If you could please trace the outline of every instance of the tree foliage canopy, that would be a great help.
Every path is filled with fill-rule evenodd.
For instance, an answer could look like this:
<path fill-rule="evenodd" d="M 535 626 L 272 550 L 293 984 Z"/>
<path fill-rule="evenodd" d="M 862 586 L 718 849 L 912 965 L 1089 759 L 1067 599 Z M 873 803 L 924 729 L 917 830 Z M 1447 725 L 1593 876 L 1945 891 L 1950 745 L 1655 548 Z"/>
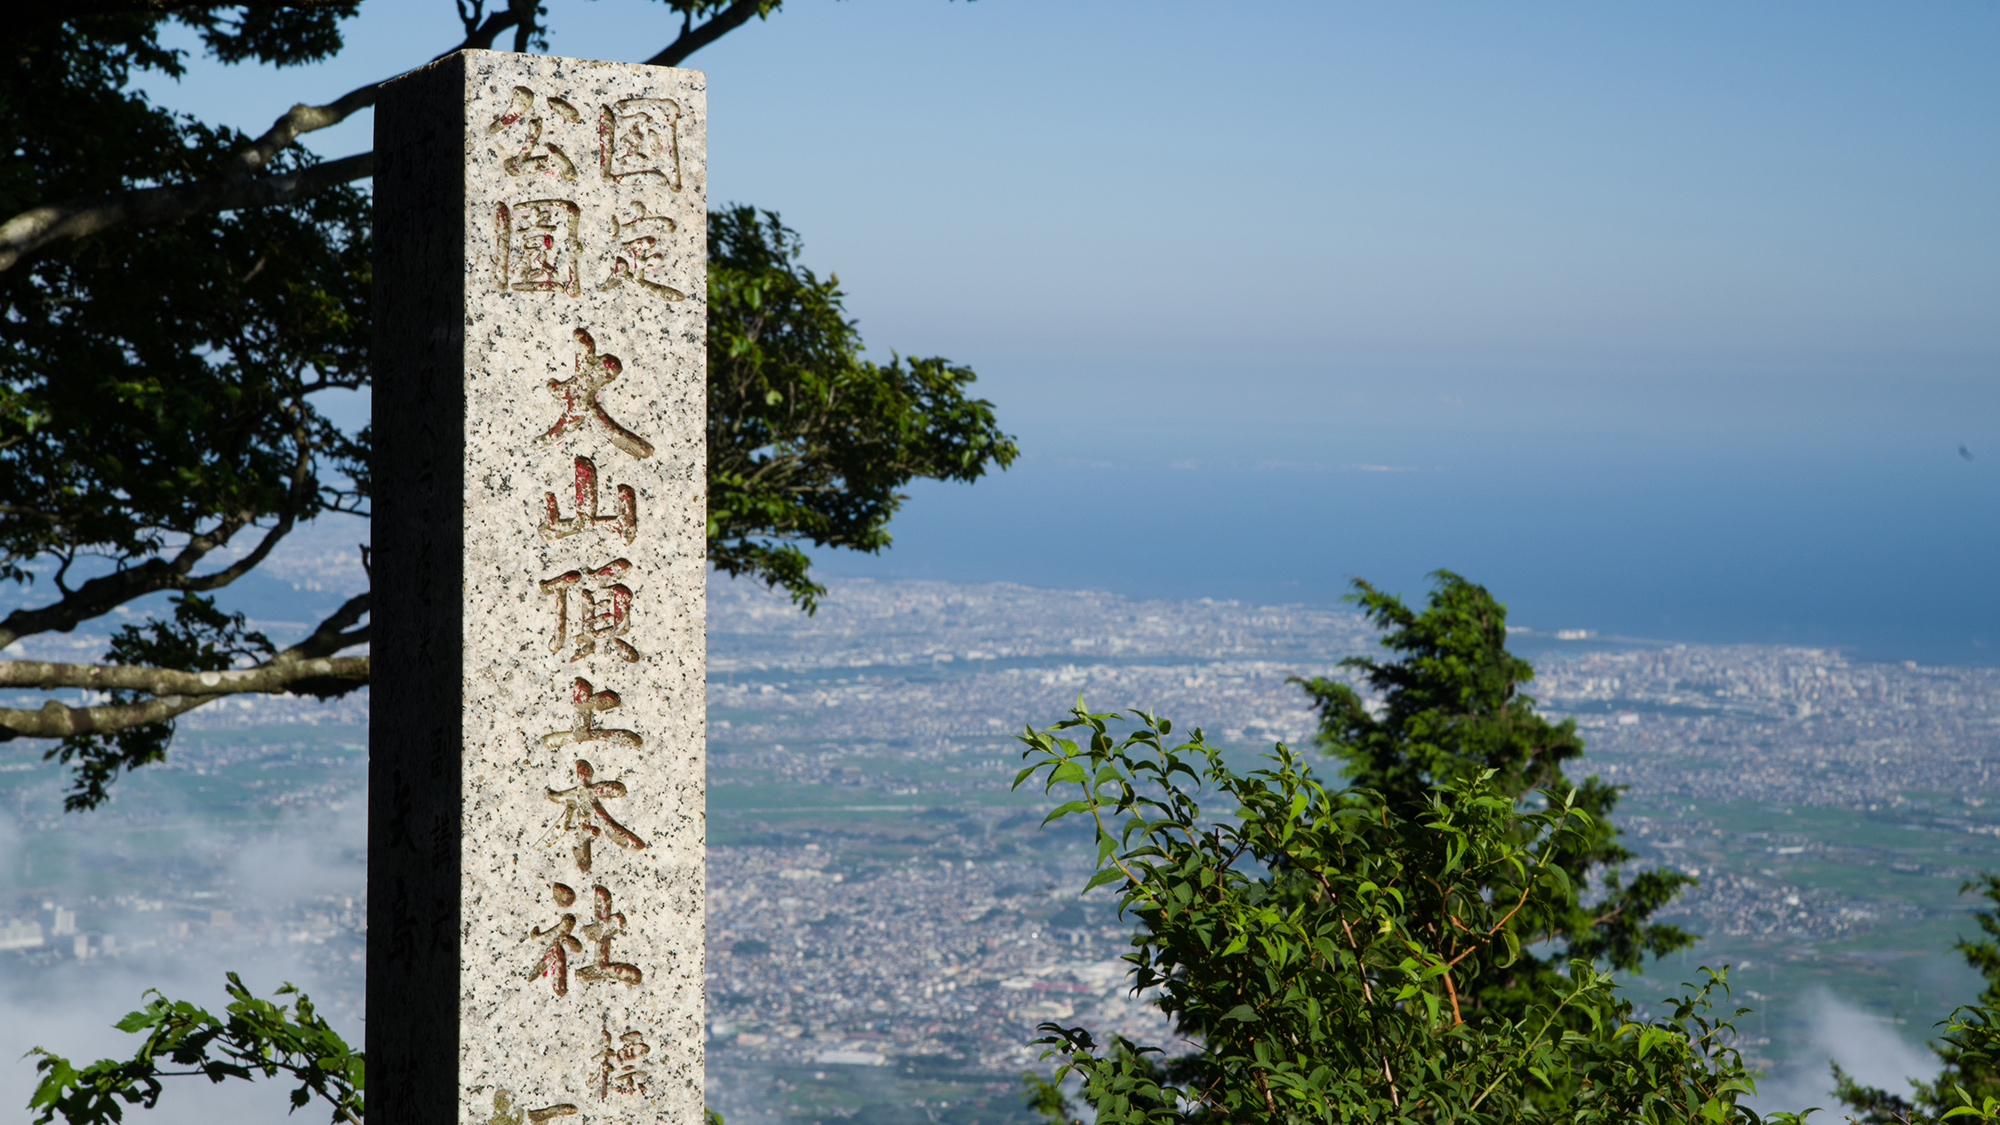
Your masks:
<path fill-rule="evenodd" d="M 808 558 L 792 541 L 875 552 L 889 545 L 888 521 L 905 497 L 897 490 L 915 478 L 971 482 L 993 465 L 1006 467 L 1016 455 L 1016 445 L 998 430 L 991 403 L 966 397 L 974 372 L 940 357 L 873 362 L 863 358 L 856 324 L 845 318 L 837 277 L 821 280 L 799 263 L 801 241 L 774 214 L 739 205 L 711 215 L 709 223 L 708 447 L 710 561 L 730 575 L 754 575 L 785 589 L 810 609 L 822 589 L 807 576 Z"/>
<path fill-rule="evenodd" d="M 369 657 L 346 654 L 369 641 L 369 592 L 357 593 L 297 642 L 283 648 L 216 603 L 218 593 L 256 569 L 297 527 L 330 513 L 368 515 L 372 433 L 335 424 L 326 398 L 369 388 L 372 221 L 362 181 L 373 173 L 371 152 L 320 161 L 297 142 L 372 105 L 388 75 L 322 105 L 295 104 L 256 138 L 163 109 L 136 88 L 145 78 L 182 78 L 187 58 L 162 39 L 178 23 L 218 62 L 295 66 L 337 55 L 357 0 L 75 0 L 15 17 L 0 82 L 0 578 L 42 595 L 0 620 L 0 648 L 36 634 L 73 631 L 118 610 L 152 610 L 116 631 L 99 664 L 0 659 L 0 688 L 101 692 L 96 702 L 52 697 L 40 708 L 0 708 L 0 737 L 57 739 L 49 754 L 75 766 L 67 808 L 95 808 L 121 773 L 165 756 L 177 716 L 237 692 L 338 696 L 368 684 Z M 972 371 L 942 358 L 867 360 L 837 284 L 800 264 L 800 240 L 771 213 L 735 206 L 711 215 L 708 544 L 718 569 L 782 588 L 810 609 L 821 592 L 799 543 L 878 552 L 912 479 L 971 481 L 1016 455 L 988 403 L 971 397 Z M 290 1006 L 253 997 L 233 975 L 226 1017 L 157 995 L 118 1026 L 146 1036 L 135 1057 L 80 1066 L 42 1050 L 39 1120 L 118 1121 L 125 1105 L 153 1106 L 168 1076 L 298 1078 L 295 1107 L 321 1098 L 340 1121 L 361 1119 L 364 1064 L 300 995 Z M 782 0 L 661 0 L 661 47 L 642 61 L 667 66 L 780 7 Z M 454 0 L 465 38 L 439 49 L 490 48 L 507 33 L 514 51 L 546 48 L 546 10 L 537 0 Z"/>
<path fill-rule="evenodd" d="M 218 1016 L 194 1004 L 149 991 L 146 1005 L 117 1022 L 118 1029 L 147 1036 L 131 1060 L 102 1060 L 80 1068 L 41 1047 L 34 1050 L 41 1079 L 28 1107 L 39 1112 L 37 1125 L 45 1125 L 59 1115 L 70 1125 L 100 1125 L 122 1121 L 124 1106 L 155 1107 L 164 1091 L 163 1077 L 202 1077 L 215 1084 L 231 1079 L 272 1079 L 283 1075 L 298 1082 L 290 1096 L 293 1111 L 311 1104 L 316 1098 L 330 1105 L 332 1122 L 359 1125 L 364 1118 L 365 1060 L 316 1011 L 310 999 L 288 983 L 277 991 L 282 1002 L 255 997 L 234 972 L 228 975 L 226 1016 Z"/>
<path fill-rule="evenodd" d="M 295 646 L 254 646 L 230 614 L 205 619 L 187 610 L 255 570 L 295 528 L 327 513 L 368 514 L 371 429 L 344 429 L 327 414 L 328 395 L 367 391 L 372 254 L 369 197 L 352 182 L 371 174 L 372 153 L 322 162 L 296 143 L 374 102 L 377 82 L 321 106 L 295 105 L 257 138 L 157 107 L 135 85 L 142 76 L 182 77 L 187 59 L 161 39 L 169 24 L 183 25 L 219 62 L 295 66 L 338 54 L 355 2 L 178 3 L 173 0 L 96 0 L 32 14 L 9 46 L 14 64 L 0 78 L 0 228 L 0 576 L 41 595 L 0 620 L 0 643 L 78 627 L 154 594 L 179 599 L 154 611 L 153 645 L 113 647 L 97 665 L 0 661 L 0 687 L 109 691 L 89 706 L 54 698 L 38 708 L 0 708 L 0 736 L 60 739 L 52 754 L 78 765 L 69 807 L 94 807 L 120 773 L 163 756 L 176 716 L 238 691 L 336 696 L 367 684 L 368 657 L 336 655 L 368 641 L 368 593 L 357 594 Z M 942 358 L 867 360 L 837 284 L 800 264 L 800 240 L 770 213 L 732 206 L 711 216 L 708 543 L 717 568 L 782 588 L 810 610 L 821 593 L 801 544 L 876 552 L 890 544 L 888 525 L 912 479 L 971 481 L 1016 455 L 989 404 L 970 395 L 973 371 Z M 779 6 L 778 0 L 665 0 L 660 10 L 670 41 L 647 61 L 667 66 Z M 546 14 L 534 0 L 460 0 L 465 47 L 488 47 L 509 30 L 517 51 L 545 45 Z M 201 642 L 233 655 L 220 685 L 188 683 Z"/>
<path fill-rule="evenodd" d="M 1608 818 L 1618 792 L 1593 778 L 1574 785 L 1561 768 L 1583 750 L 1572 723 L 1550 724 L 1518 690 L 1533 670 L 1506 650 L 1505 608 L 1482 587 L 1443 571 L 1421 613 L 1362 582 L 1354 594 L 1399 660 L 1344 661 L 1372 697 L 1341 678 L 1301 681 L 1321 712 L 1320 747 L 1344 766 L 1349 785 L 1331 788 L 1292 750 L 1279 744 L 1263 768 L 1243 773 L 1198 731 L 1176 746 L 1169 721 L 1141 713 L 1133 733 L 1114 739 L 1110 716 L 1078 711 L 1051 729 L 1024 733 L 1030 764 L 1016 780 L 1078 790 L 1049 817 L 1090 816 L 1099 848 L 1091 886 L 1117 886 L 1122 911 L 1138 923 L 1130 980 L 1136 993 L 1154 996 L 1195 1052 L 1170 1059 L 1155 1045 L 1095 1042 L 1085 1030 L 1044 1024 L 1045 1043 L 1067 1073 L 1077 1073 L 1101 1122 L 1568 1119 L 1575 1122 L 1755 1119 L 1737 1100 L 1753 1088 L 1734 1046 L 1722 972 L 1689 986 L 1665 1014 L 1641 1015 L 1609 975 L 1692 941 L 1683 931 L 1646 920 L 1689 879 L 1671 872 L 1645 872 L 1623 884 L 1615 869 L 1632 859 Z"/>
<path fill-rule="evenodd" d="M 1535 811 L 1493 792 L 1487 772 L 1433 786 L 1423 807 L 1398 811 L 1370 790 L 1329 790 L 1293 752 L 1280 744 L 1262 769 L 1240 774 L 1198 731 L 1176 746 L 1169 721 L 1145 714 L 1122 740 L 1109 733 L 1114 716 L 1079 709 L 1067 721 L 1023 735 L 1031 764 L 1019 776 L 1079 793 L 1049 817 L 1089 816 L 1096 831 L 1098 867 L 1089 885 L 1115 885 L 1122 911 L 1137 921 L 1130 983 L 1137 994 L 1152 994 L 1194 1052 L 1168 1059 L 1158 1046 L 1096 1041 L 1087 1030 L 1044 1023 L 1042 1042 L 1060 1062 L 1056 1080 L 1076 1073 L 1098 1121 L 1110 1125 L 1268 1121 L 1511 1121 L 1632 1122 L 1756 1120 L 1736 1099 L 1754 1088 L 1733 1045 L 1728 1017 L 1710 1011 L 1724 980 L 1715 972 L 1657 1017 L 1640 1016 L 1603 970 L 1576 958 L 1548 988 L 1510 1011 L 1466 1006 L 1459 980 L 1475 976 L 1475 958 L 1505 969 L 1522 958 L 1522 937 L 1543 931 L 1565 913 L 1575 891 L 1559 857 L 1579 847 L 1596 819 L 1555 792 Z"/>
<path fill-rule="evenodd" d="M 1981 935 L 1975 939 L 1957 938 L 1953 947 L 1981 976 L 1985 985 L 1973 1003 L 1961 1006 L 1940 1023 L 1942 1034 L 1930 1045 L 1942 1064 L 1937 1076 L 1927 1081 L 1913 1080 L 1908 1094 L 1867 1086 L 1853 1079 L 1837 1063 L 1831 1064 L 1837 1096 L 1863 1125 L 1912 1125 L 1970 1116 L 1989 1121 L 2000 1117 L 2000 875 L 1986 872 L 1962 885 L 1960 894 L 1976 890 L 1989 905 L 1973 914 Z"/>
<path fill-rule="evenodd" d="M 1390 810 L 1404 817 L 1420 816 L 1438 785 L 1471 786 L 1505 800 L 1557 800 L 1583 814 L 1572 830 L 1550 844 L 1549 862 L 1564 872 L 1569 891 L 1533 928 L 1520 931 L 1524 940 L 1561 944 L 1540 956 L 1530 953 L 1502 964 L 1487 953 L 1475 954 L 1462 973 L 1473 1003 L 1517 1014 L 1561 987 L 1566 965 L 1578 959 L 1628 972 L 1639 970 L 1647 954 L 1658 957 L 1691 945 L 1695 937 L 1676 927 L 1647 920 L 1694 879 L 1672 870 L 1651 869 L 1626 878 L 1621 869 L 1634 858 L 1610 821 L 1620 790 L 1592 776 L 1573 784 L 1562 769 L 1584 752 L 1573 720 L 1549 723 L 1519 689 L 1533 678 L 1532 667 L 1506 649 L 1506 609 L 1483 587 L 1442 570 L 1421 613 L 1363 581 L 1351 597 L 1382 632 L 1382 647 L 1402 657 L 1391 662 L 1360 656 L 1341 662 L 1376 694 L 1373 703 L 1347 682 L 1323 677 L 1301 682 L 1321 714 L 1320 747 L 1343 763 L 1352 786 L 1378 794 Z M 1487 890 L 1504 898 L 1511 888 L 1504 880 Z M 1586 903 L 1594 879 L 1601 893 Z"/>

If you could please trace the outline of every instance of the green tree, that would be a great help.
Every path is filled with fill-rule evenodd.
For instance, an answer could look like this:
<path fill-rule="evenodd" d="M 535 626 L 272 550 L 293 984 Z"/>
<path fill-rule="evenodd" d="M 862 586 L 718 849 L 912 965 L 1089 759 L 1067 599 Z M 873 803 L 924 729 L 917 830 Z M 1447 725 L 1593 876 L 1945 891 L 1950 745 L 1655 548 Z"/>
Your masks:
<path fill-rule="evenodd" d="M 1342 679 L 1299 680 L 1320 712 L 1319 748 L 1342 763 L 1349 787 L 1330 791 L 1290 749 L 1279 745 L 1267 769 L 1240 776 L 1199 735 L 1169 752 L 1169 725 L 1149 716 L 1121 743 L 1106 734 L 1107 716 L 1078 713 L 1055 729 L 1026 734 L 1034 772 L 1085 791 L 1051 816 L 1092 815 L 1098 828 L 1098 871 L 1089 885 L 1118 884 L 1124 909 L 1138 921 L 1132 986 L 1159 990 L 1159 1004 L 1198 1051 L 1175 1059 L 1123 1041 L 1099 1047 L 1077 1029 L 1044 1028 L 1065 1069 L 1083 1072 L 1091 1104 L 1114 1120 L 1234 1120 L 1239 1112 L 1288 1120 L 1344 1116 L 1666 1118 L 1700 1112 L 1729 1114 L 1749 1082 L 1708 1005 L 1721 974 L 1677 1000 L 1673 1017 L 1643 1021 L 1615 991 L 1609 974 L 1692 943 L 1692 935 L 1647 919 L 1691 879 L 1651 870 L 1625 880 L 1618 869 L 1632 859 L 1608 818 L 1620 791 L 1593 778 L 1574 785 L 1561 768 L 1583 752 L 1573 722 L 1549 723 L 1520 691 L 1533 669 L 1506 649 L 1505 608 L 1482 587 L 1441 571 L 1422 613 L 1360 581 L 1354 594 L 1396 658 L 1343 661 L 1372 697 Z M 1089 731 L 1087 750 L 1056 733 L 1077 726 Z M 1200 798 L 1228 803 L 1204 815 Z"/>
<path fill-rule="evenodd" d="M 48 598 L 0 618 L 0 644 L 76 628 L 148 596 L 209 597 L 250 573 L 297 527 L 327 513 L 368 513 L 371 431 L 343 432 L 322 411 L 326 394 L 368 387 L 370 231 L 367 196 L 352 184 L 372 173 L 372 153 L 320 162 L 296 142 L 375 102 L 379 81 L 322 106 L 296 105 L 255 139 L 164 110 L 130 87 L 140 75 L 183 76 L 184 56 L 160 43 L 170 23 L 194 29 L 217 60 L 293 66 L 337 55 L 354 2 L 177 3 L 172 0 L 100 0 L 34 12 L 10 39 L 11 65 L 0 80 L 0 215 L 0 343 L 0 578 L 47 585 Z M 799 262 L 799 239 L 772 215 L 737 206 L 711 216 L 708 543 L 715 566 L 783 589 L 810 611 L 820 593 L 799 543 L 878 552 L 912 479 L 972 481 L 1016 454 L 987 403 L 971 396 L 972 371 L 941 358 L 868 362 L 835 280 L 822 281 Z M 46 738 L 78 769 L 69 807 L 94 807 L 119 773 L 162 758 L 177 716 L 238 692 L 343 695 L 368 683 L 368 657 L 344 654 L 368 641 L 368 593 L 350 599 L 296 645 L 259 648 L 225 617 L 199 621 L 172 607 L 145 644 L 125 643 L 96 664 L 0 660 L 0 687 L 110 692 L 108 702 L 0 709 L 0 738 Z M 775 14 L 779 0 L 664 0 L 660 15 L 679 30 L 648 62 L 670 66 L 750 20 Z M 446 50 L 489 47 L 507 31 L 517 51 L 545 44 L 545 11 L 532 0 L 460 0 L 464 39 Z M 201 637 L 233 656 L 219 668 L 185 659 Z"/>
<path fill-rule="evenodd" d="M 328 395 L 369 386 L 371 226 L 366 191 L 372 152 L 320 161 L 298 141 L 373 105 L 389 74 L 323 105 L 295 104 L 257 137 L 165 110 L 134 87 L 147 78 L 181 79 L 187 58 L 162 40 L 178 24 L 221 63 L 293 67 L 337 56 L 359 0 L 80 0 L 19 13 L 10 20 L 0 91 L 0 576 L 44 595 L 0 619 L 0 646 L 140 609 L 144 620 L 117 630 L 100 663 L 0 660 L 0 687 L 52 692 L 40 707 L 0 708 L 0 740 L 38 738 L 74 770 L 67 808 L 94 809 L 121 774 L 167 755 L 176 717 L 235 693 L 341 696 L 368 684 L 369 593 L 358 593 L 295 643 L 280 647 L 216 604 L 219 593 L 255 570 L 297 528 L 327 514 L 367 515 L 371 485 L 371 430 L 343 431 L 324 411 Z M 868 362 L 837 285 L 799 263 L 799 239 L 772 215 L 739 206 L 711 215 L 708 545 L 718 569 L 783 589 L 810 611 L 821 592 L 799 543 L 877 552 L 912 479 L 973 480 L 1016 456 L 988 404 L 971 396 L 972 371 L 941 358 Z M 150 1035 L 138 1058 L 79 1069 L 46 1054 L 38 1107 L 79 1121 L 115 1118 L 117 1103 L 158 1098 L 156 1061 L 167 1056 L 214 1078 L 273 1074 L 227 1053 L 274 1051 L 272 1035 L 311 1019 L 309 1001 L 276 1008 L 242 994 L 227 1020 L 162 999 L 126 1022 Z M 746 24 L 776 15 L 783 0 L 661 0 L 650 64 L 671 66 Z M 547 8 L 537 0 L 455 0 L 464 38 L 439 49 L 547 48 Z M 362 1071 L 356 1054 L 350 1089 L 331 1081 L 306 1087 L 358 1117 Z"/>
<path fill-rule="evenodd" d="M 1454 974 L 1461 1004 L 1514 1016 L 1565 987 L 1566 966 L 1578 959 L 1627 972 L 1639 971 L 1646 955 L 1661 956 L 1693 944 L 1694 935 L 1648 919 L 1694 879 L 1677 872 L 1653 868 L 1626 877 L 1621 868 L 1632 860 L 1610 818 L 1622 790 L 1590 776 L 1578 784 L 1566 779 L 1563 766 L 1584 752 L 1573 720 L 1549 723 L 1519 689 L 1534 676 L 1531 665 L 1506 650 L 1506 609 L 1488 590 L 1448 571 L 1440 571 L 1422 613 L 1361 580 L 1352 596 L 1382 633 L 1381 645 L 1401 659 L 1352 658 L 1341 662 L 1376 694 L 1372 702 L 1342 679 L 1300 681 L 1321 714 L 1319 746 L 1343 762 L 1352 785 L 1379 794 L 1389 810 L 1405 818 L 1420 815 L 1438 785 L 1467 786 L 1478 780 L 1481 791 L 1510 801 L 1558 800 L 1586 817 L 1550 845 L 1548 861 L 1566 875 L 1563 898 L 1531 927 L 1509 923 L 1522 942 L 1554 943 L 1548 952 L 1497 960 L 1490 950 L 1473 954 Z M 1509 876 L 1484 889 L 1494 898 L 1511 898 L 1517 889 Z"/>
<path fill-rule="evenodd" d="M 823 281 L 799 264 L 800 242 L 773 214 L 738 205 L 709 217 L 710 264 L 708 534 L 710 562 L 730 575 L 754 575 L 787 590 L 810 610 L 822 589 L 807 576 L 808 558 L 791 540 L 876 553 L 890 543 L 886 524 L 904 498 L 898 490 L 913 478 L 972 481 L 993 465 L 1010 465 L 1017 448 L 997 430 L 991 404 L 966 397 L 975 374 L 940 357 L 875 363 L 862 358 L 856 326 L 843 315 L 837 276 Z"/>
<path fill-rule="evenodd" d="M 1939 1075 L 1928 1081 L 1913 1081 L 1911 1094 L 1905 1095 L 1858 1083 L 1837 1064 L 1831 1066 L 1838 1098 L 1866 1125 L 1892 1125 L 1941 1120 L 1951 1116 L 1995 1117 L 1994 1106 L 2000 1103 L 2000 973 L 2000 875 L 1986 872 L 1962 885 L 1960 894 L 1976 890 L 1989 905 L 1973 914 L 1982 935 L 1977 940 L 1957 939 L 1953 945 L 1969 965 L 1980 972 L 1985 984 L 1974 1003 L 1957 1008 L 1942 1024 L 1944 1031 L 1932 1047 L 1943 1065 Z"/>
<path fill-rule="evenodd" d="M 360 1125 L 364 1111 L 365 1065 L 362 1053 L 351 1048 L 315 1011 L 309 998 L 288 984 L 279 989 L 279 996 L 296 998 L 284 1004 L 255 998 L 235 973 L 229 973 L 227 1018 L 218 1017 L 195 1005 L 149 991 L 147 1005 L 116 1023 L 119 1029 L 147 1036 L 131 1060 L 103 1060 L 80 1069 L 41 1047 L 34 1050 L 43 1077 L 29 1104 L 44 1124 L 58 1115 L 72 1123 L 120 1121 L 126 1105 L 153 1108 L 164 1091 L 163 1077 L 201 1077 L 217 1083 L 228 1079 L 274 1078 L 283 1075 L 299 1083 L 290 1096 L 294 1111 L 318 1099 L 332 1106 L 332 1121 Z"/>
<path fill-rule="evenodd" d="M 1494 791 L 1492 770 L 1438 782 L 1420 807 L 1398 809 L 1369 789 L 1329 789 L 1282 743 L 1255 772 L 1240 773 L 1197 731 L 1176 745 L 1167 719 L 1136 713 L 1130 733 L 1114 737 L 1115 715 L 1088 713 L 1080 703 L 1067 721 L 1022 734 L 1029 763 L 1017 778 L 1069 796 L 1047 818 L 1088 817 L 1095 830 L 1097 864 L 1088 887 L 1116 886 L 1121 909 L 1137 921 L 1130 984 L 1154 997 L 1193 1052 L 1168 1059 L 1157 1045 L 1096 1041 L 1087 1030 L 1043 1023 L 1041 1042 L 1059 1063 L 1054 1083 L 1030 1078 L 1031 1102 L 1053 1123 L 1068 1111 L 1054 1085 L 1075 1074 L 1097 1121 L 1110 1125 L 1357 1121 L 1756 1122 L 1737 1099 L 1755 1088 L 1732 1044 L 1733 1028 L 1709 1006 L 1727 986 L 1716 972 L 1651 1018 L 1637 1014 L 1606 972 L 1580 957 L 1569 962 L 1557 983 L 1511 1010 L 1464 1008 L 1452 981 L 1476 957 L 1504 967 L 1521 959 L 1520 934 L 1544 933 L 1568 912 L 1574 891 L 1560 858 L 1586 845 L 1597 819 L 1554 788 L 1534 808 Z"/>

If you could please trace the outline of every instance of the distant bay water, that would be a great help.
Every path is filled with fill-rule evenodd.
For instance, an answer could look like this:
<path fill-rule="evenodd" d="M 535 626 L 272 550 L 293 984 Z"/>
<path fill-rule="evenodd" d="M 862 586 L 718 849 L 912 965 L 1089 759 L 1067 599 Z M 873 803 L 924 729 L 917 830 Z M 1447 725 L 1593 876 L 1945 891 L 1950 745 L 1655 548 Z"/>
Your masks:
<path fill-rule="evenodd" d="M 877 558 L 823 552 L 818 565 L 830 575 L 1015 582 L 1053 588 L 1098 588 L 1132 596 L 1323 604 L 1340 598 L 1353 576 L 1419 598 L 1433 569 L 1448 568 L 1487 585 L 1510 606 L 1512 622 L 1543 630 L 1704 643 L 1759 642 L 1841 647 L 1852 659 L 1990 666 L 2000 659 L 2000 451 L 1956 435 L 1992 431 L 1994 418 L 1976 417 L 1872 430 L 1858 425 L 1665 429 L 1643 425 L 1517 426 L 1511 433 L 1443 424 L 1315 429 L 1275 414 L 1261 427 L 1071 420 L 1023 426 L 1024 457 L 1010 471 L 969 486 L 918 485 L 895 525 L 895 546 Z"/>
<path fill-rule="evenodd" d="M 1024 453 L 1011 469 L 969 485 L 915 483 L 883 555 L 816 552 L 824 576 L 1012 582 L 1049 589 L 1097 589 L 1132 597 L 1236 599 L 1264 604 L 1335 603 L 1356 576 L 1420 600 L 1430 571 L 1447 567 L 1488 586 L 1510 607 L 1510 621 L 1539 630 L 1694 643 L 1779 643 L 1840 648 L 1855 660 L 1986 666 L 2000 665 L 2000 378 L 1583 378 L 1221 379 L 1197 355 L 1079 366 L 1019 355 L 992 364 L 991 394 Z M 219 596 L 289 640 L 366 585 L 355 545 L 369 536 L 363 520 L 331 516 L 295 533 L 267 564 Z M 31 588 L 0 587 L 0 610 L 53 598 L 46 576 Z M 366 420 L 366 400 L 345 403 L 344 425 Z M 1059 418 L 1034 411 L 1066 399 L 1076 410 Z M 128 609 L 152 611 L 167 601 L 159 594 Z M 106 619 L 82 631 L 105 632 L 122 621 Z"/>

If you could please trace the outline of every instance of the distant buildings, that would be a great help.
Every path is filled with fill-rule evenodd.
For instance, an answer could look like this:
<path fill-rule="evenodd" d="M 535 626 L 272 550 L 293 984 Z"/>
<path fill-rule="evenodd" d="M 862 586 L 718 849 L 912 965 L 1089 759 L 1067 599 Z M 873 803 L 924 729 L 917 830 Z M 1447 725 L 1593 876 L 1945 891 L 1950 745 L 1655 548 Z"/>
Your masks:
<path fill-rule="evenodd" d="M 38 921 L 31 919 L 22 919 L 0 923 L 0 951 L 25 949 L 43 946 L 45 940 L 42 926 Z"/>

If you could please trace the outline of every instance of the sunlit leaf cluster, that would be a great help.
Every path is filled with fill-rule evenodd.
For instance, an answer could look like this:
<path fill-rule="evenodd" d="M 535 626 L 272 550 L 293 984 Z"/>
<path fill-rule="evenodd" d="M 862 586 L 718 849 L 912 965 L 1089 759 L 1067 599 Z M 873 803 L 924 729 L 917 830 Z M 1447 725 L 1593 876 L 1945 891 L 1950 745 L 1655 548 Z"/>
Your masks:
<path fill-rule="evenodd" d="M 231 1001 L 221 1017 L 194 1004 L 151 992 L 145 1007 L 126 1016 L 115 1026 L 147 1038 L 131 1060 L 103 1060 L 81 1067 L 41 1047 L 33 1050 L 41 1078 L 29 1104 L 41 1125 L 60 1117 L 71 1125 L 101 1125 L 122 1120 L 126 1107 L 153 1108 L 164 1091 L 163 1078 L 194 1075 L 218 1084 L 229 1079 L 284 1078 L 298 1082 L 289 1097 L 295 1111 L 318 1100 L 331 1108 L 331 1121 L 359 1125 L 364 1119 L 365 1066 L 361 1053 L 352 1049 L 316 1011 L 309 997 L 288 984 L 278 990 L 278 997 L 296 997 L 288 1003 L 256 998 L 233 972 L 226 987 Z"/>
<path fill-rule="evenodd" d="M 899 491 L 916 478 L 969 482 L 1012 461 L 1018 452 L 1012 439 L 998 429 L 991 403 L 968 396 L 974 372 L 942 358 L 866 359 L 856 325 L 846 317 L 837 277 L 820 278 L 799 262 L 800 242 L 774 213 L 733 206 L 709 217 L 708 434 L 708 537 L 711 563 L 727 574 L 760 578 L 812 609 L 823 589 L 809 577 L 809 558 L 798 544 L 876 552 L 890 545 L 887 523 L 906 497 Z"/>
<path fill-rule="evenodd" d="M 1060 1064 L 1056 1079 L 1076 1073 L 1099 1122 L 1565 1120 L 1574 1122 L 1752 1120 L 1736 1100 L 1751 1088 L 1726 1022 L 1709 1011 L 1722 974 L 1711 974 L 1662 1017 L 1642 1019 L 1603 970 L 1575 959 L 1557 989 L 1516 1015 L 1466 1010 L 1459 982 L 1475 952 L 1503 965 L 1520 957 L 1521 936 L 1543 930 L 1571 899 L 1570 876 L 1552 859 L 1594 819 L 1555 793 L 1535 811 L 1492 793 L 1490 773 L 1434 786 L 1424 807 L 1407 816 L 1370 791 L 1329 787 L 1282 744 L 1256 769 L 1241 773 L 1199 732 L 1176 743 L 1170 721 L 1142 712 L 1122 738 L 1112 732 L 1116 716 L 1079 709 L 1049 730 L 1024 732 L 1029 764 L 1017 779 L 1074 795 L 1049 818 L 1088 817 L 1097 843 L 1097 869 L 1089 885 L 1115 887 L 1122 912 L 1137 922 L 1130 985 L 1167 1013 L 1191 1050 L 1170 1055 L 1157 1045 L 1097 1042 L 1087 1030 L 1044 1023 L 1044 1044 Z"/>

